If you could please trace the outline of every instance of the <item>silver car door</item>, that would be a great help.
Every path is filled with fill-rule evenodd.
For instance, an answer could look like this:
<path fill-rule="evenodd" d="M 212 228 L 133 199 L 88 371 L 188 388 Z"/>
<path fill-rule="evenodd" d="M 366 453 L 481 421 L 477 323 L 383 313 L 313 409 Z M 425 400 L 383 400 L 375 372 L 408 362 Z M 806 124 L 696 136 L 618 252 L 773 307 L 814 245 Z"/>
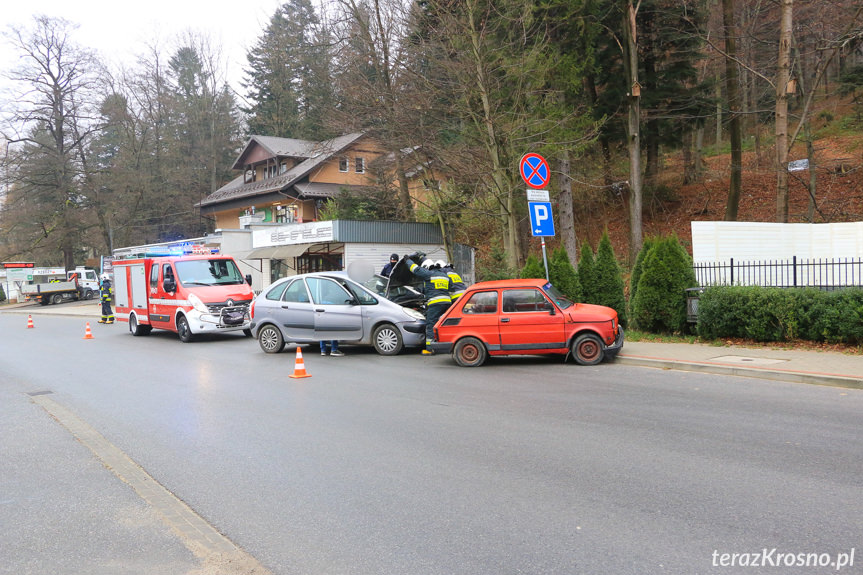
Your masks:
<path fill-rule="evenodd" d="M 328 278 L 306 278 L 314 306 L 314 333 L 317 340 L 359 341 L 363 336 L 362 306 L 358 305 L 356 298 L 337 282 Z"/>
<path fill-rule="evenodd" d="M 287 339 L 294 341 L 315 341 L 315 325 L 313 305 L 310 299 L 305 283 L 302 279 L 295 279 L 286 289 L 279 303 L 279 308 L 274 311 L 277 321 L 281 324 Z"/>

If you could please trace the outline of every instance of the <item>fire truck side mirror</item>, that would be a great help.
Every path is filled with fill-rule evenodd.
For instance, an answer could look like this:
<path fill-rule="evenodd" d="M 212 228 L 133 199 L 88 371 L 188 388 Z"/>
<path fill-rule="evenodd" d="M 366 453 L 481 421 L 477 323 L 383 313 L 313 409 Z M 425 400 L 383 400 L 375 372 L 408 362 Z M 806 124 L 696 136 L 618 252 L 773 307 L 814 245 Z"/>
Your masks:
<path fill-rule="evenodd" d="M 163 288 L 165 292 L 167 292 L 172 293 L 176 291 L 176 285 L 173 279 L 165 279 L 163 282 Z"/>
<path fill-rule="evenodd" d="M 246 274 L 245 277 L 245 282 L 249 285 L 251 286 L 252 284 L 252 278 L 251 274 Z"/>

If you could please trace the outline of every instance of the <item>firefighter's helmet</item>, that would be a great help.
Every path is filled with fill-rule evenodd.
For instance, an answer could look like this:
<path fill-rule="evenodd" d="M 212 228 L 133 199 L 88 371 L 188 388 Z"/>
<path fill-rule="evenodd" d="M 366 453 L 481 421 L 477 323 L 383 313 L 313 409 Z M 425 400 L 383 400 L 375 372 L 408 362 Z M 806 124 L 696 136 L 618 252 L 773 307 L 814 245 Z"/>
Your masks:
<path fill-rule="evenodd" d="M 434 262 L 433 261 L 429 259 L 425 259 L 421 264 L 421 268 L 422 267 L 426 269 L 431 269 L 434 264 Z"/>
<path fill-rule="evenodd" d="M 435 263 L 436 267 L 440 269 L 447 267 L 447 263 L 443 260 L 437 260 Z"/>

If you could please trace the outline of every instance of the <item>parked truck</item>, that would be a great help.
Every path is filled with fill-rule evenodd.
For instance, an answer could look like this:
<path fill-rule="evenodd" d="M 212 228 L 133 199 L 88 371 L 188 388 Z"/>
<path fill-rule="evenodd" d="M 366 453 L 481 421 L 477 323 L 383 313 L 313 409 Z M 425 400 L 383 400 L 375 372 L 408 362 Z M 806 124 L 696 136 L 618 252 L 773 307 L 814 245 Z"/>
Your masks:
<path fill-rule="evenodd" d="M 35 281 L 22 284 L 19 289 L 21 293 L 29 299 L 38 301 L 41 305 L 58 304 L 65 301 L 80 300 L 91 300 L 99 294 L 99 281 L 95 270 L 82 267 L 78 267 L 73 270 L 64 272 L 63 268 L 52 268 L 43 276 L 34 275 Z"/>

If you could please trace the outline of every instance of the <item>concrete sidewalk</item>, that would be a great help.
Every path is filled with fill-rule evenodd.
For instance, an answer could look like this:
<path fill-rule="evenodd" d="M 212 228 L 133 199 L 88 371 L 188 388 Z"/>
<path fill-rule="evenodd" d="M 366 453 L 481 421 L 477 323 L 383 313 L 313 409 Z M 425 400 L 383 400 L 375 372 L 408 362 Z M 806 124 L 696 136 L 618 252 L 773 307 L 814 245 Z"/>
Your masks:
<path fill-rule="evenodd" d="M 798 350 L 787 350 L 759 347 L 716 346 L 703 344 L 636 342 L 626 341 L 616 361 L 621 364 L 738 376 L 863 389 L 863 355 L 852 355 L 840 353 Z"/>
<path fill-rule="evenodd" d="M 787 350 L 759 347 L 716 346 L 703 344 L 637 342 L 626 341 L 616 360 L 618 364 L 709 373 L 863 389 L 863 355 L 852 355 L 840 353 L 797 350 Z M 30 314 L 36 318 L 40 315 L 57 315 L 82 317 L 96 321 L 101 317 L 101 308 L 96 300 L 43 306 L 31 303 L 0 306 L 0 313 Z"/>

